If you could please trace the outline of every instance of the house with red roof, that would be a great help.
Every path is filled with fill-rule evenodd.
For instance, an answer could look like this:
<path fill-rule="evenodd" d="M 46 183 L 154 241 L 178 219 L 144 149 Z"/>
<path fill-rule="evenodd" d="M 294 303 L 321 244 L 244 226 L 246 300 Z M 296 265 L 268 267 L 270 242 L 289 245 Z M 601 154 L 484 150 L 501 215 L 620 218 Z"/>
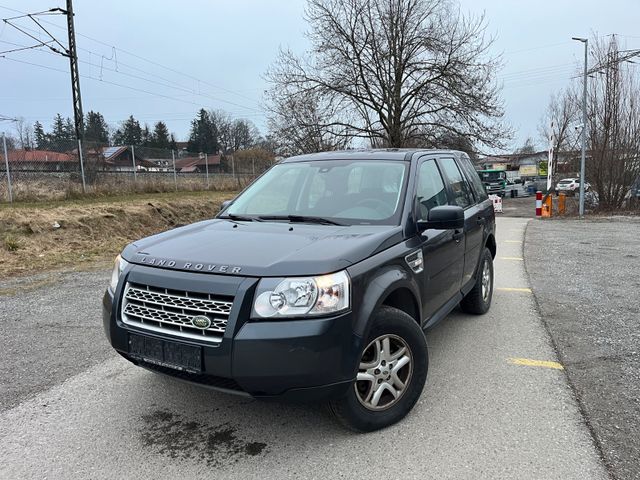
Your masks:
<path fill-rule="evenodd" d="M 222 170 L 221 159 L 221 155 L 206 155 L 202 154 L 196 157 L 188 157 L 177 159 L 175 160 L 176 167 L 176 171 L 182 173 L 206 173 L 208 168 L 208 173 L 220 173 Z"/>
<path fill-rule="evenodd" d="M 20 149 L 16 150 L 11 150 L 7 153 L 10 171 L 22 171 L 61 172 L 79 170 L 79 162 L 77 157 L 69 154 L 46 150 L 29 150 Z"/>

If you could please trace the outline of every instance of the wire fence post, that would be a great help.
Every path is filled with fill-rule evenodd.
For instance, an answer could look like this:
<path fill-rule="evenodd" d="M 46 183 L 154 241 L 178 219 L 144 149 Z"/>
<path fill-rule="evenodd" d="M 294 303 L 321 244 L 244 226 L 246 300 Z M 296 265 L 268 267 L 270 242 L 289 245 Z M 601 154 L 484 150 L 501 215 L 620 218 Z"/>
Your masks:
<path fill-rule="evenodd" d="M 236 176 L 235 171 L 235 167 L 234 156 L 232 155 L 231 154 L 232 171 L 232 176 L 235 180 Z"/>
<path fill-rule="evenodd" d="M 8 193 L 9 203 L 13 203 L 12 187 L 9 167 L 9 163 L 7 149 L 6 137 L 4 131 L 2 135 L 3 139 L 3 144 L 5 161 L 7 178 L 8 188 Z"/>
<path fill-rule="evenodd" d="M 208 159 L 208 155 L 209 154 L 205 153 L 205 159 L 206 177 L 206 187 L 208 190 L 210 185 L 209 180 L 209 174 Z"/>
<path fill-rule="evenodd" d="M 86 193 L 86 189 L 85 176 L 83 160 L 82 145 L 82 143 L 80 139 L 78 139 L 78 150 L 80 166 L 82 183 L 82 188 L 83 194 Z"/>
<path fill-rule="evenodd" d="M 255 158 L 252 158 L 252 176 L 256 177 L 255 176 Z"/>
<path fill-rule="evenodd" d="M 131 145 L 132 159 L 133 168 L 134 178 L 134 183 L 137 183 L 137 172 L 135 158 L 135 149 L 133 145 Z"/>
<path fill-rule="evenodd" d="M 177 181 L 176 165 L 175 160 L 175 152 L 176 151 L 172 150 L 173 172 L 174 174 L 174 182 L 176 191 L 178 190 Z"/>

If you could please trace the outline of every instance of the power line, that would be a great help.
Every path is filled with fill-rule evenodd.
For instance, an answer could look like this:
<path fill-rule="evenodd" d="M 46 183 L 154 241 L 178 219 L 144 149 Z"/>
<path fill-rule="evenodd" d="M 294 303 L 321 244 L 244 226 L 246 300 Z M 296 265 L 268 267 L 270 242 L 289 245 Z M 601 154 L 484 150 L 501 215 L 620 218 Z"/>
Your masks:
<path fill-rule="evenodd" d="M 0 115 L 0 122 L 17 122 L 18 120 L 18 119 L 1 114 Z"/>
<path fill-rule="evenodd" d="M 82 37 L 102 45 L 119 51 L 138 59 L 172 72 L 176 74 L 181 75 L 201 83 L 248 100 L 255 102 L 256 100 L 241 94 L 236 91 L 219 86 L 198 78 L 190 74 L 185 73 L 150 59 L 141 56 L 137 54 L 118 47 L 87 35 L 77 32 L 76 35 Z M 27 13 L 25 12 L 1 5 L 0 8 L 1 8 L 18 13 L 25 14 Z M 57 28 L 63 28 L 56 24 L 55 23 L 43 21 Z"/>
<path fill-rule="evenodd" d="M 0 51 L 0 55 L 22 51 L 39 48 L 42 47 L 42 44 L 38 44 L 40 45 L 26 46 L 22 47 L 3 51 Z M 5 43 L 10 43 L 8 42 L 2 42 Z"/>
<path fill-rule="evenodd" d="M 510 55 L 525 52 L 544 49 L 558 46 L 567 45 L 568 45 L 572 42 L 565 41 L 565 42 L 543 45 L 535 47 L 528 48 L 516 50 L 515 51 L 505 52 L 504 55 Z"/>
<path fill-rule="evenodd" d="M 565 64 L 546 66 L 542 67 L 538 67 L 531 69 L 511 72 L 499 75 L 498 74 L 498 78 L 505 79 L 510 79 L 518 77 L 527 76 L 542 73 L 552 73 L 569 69 L 575 68 L 565 63 Z"/>
<path fill-rule="evenodd" d="M 154 96 L 201 107 L 203 106 L 202 104 L 178 98 L 153 92 L 138 88 L 94 77 L 89 75 L 84 74 L 80 77 L 111 85 Z M 0 56 L 3 59 L 14 62 L 33 66 L 63 73 L 68 73 L 68 71 L 32 62 L 10 58 L 5 56 Z M 210 105 L 209 108 L 213 108 Z"/>
<path fill-rule="evenodd" d="M 102 70 L 107 70 L 154 84 L 183 91 L 195 95 L 200 96 L 237 107 L 255 111 L 261 111 L 261 108 L 251 107 L 228 100 L 213 96 L 191 89 L 173 81 L 156 75 L 156 77 L 169 82 L 165 84 L 156 80 L 131 74 L 118 69 L 118 65 L 126 67 L 139 72 L 148 73 L 143 69 L 117 61 L 117 56 L 115 62 L 117 67 L 113 69 L 104 66 L 103 61 L 105 59 L 111 61 L 114 56 L 112 52 L 112 58 L 107 58 L 101 54 L 101 64 L 99 65 L 83 60 L 77 60 L 80 62 L 100 69 L 102 78 Z M 18 29 L 32 38 L 36 38 L 23 31 L 25 30 L 34 32 L 34 30 L 24 27 Z M 95 55 L 95 53 L 87 49 L 81 48 L 83 50 Z M 44 42 L 40 45 L 34 46 L 33 48 L 44 45 Z M 115 53 L 117 47 L 112 47 Z M 24 46 L 17 44 L 12 44 L 18 46 Z M 10 52 L 0 52 L 0 54 Z M 45 51 L 47 54 L 52 52 Z M 257 101 L 253 100 L 252 101 L 257 103 Z"/>
<path fill-rule="evenodd" d="M 189 94 L 200 96 L 216 101 L 221 101 L 237 107 L 244 108 L 256 112 L 260 112 L 260 109 L 247 107 L 243 105 L 221 99 L 202 93 L 198 93 L 183 87 L 176 87 L 159 82 L 143 77 L 118 70 L 109 68 L 102 65 L 98 65 L 84 60 L 79 60 L 79 62 L 85 64 L 129 77 L 141 80 L 158 85 L 179 90 Z M 0 42 L 10 44 L 16 46 L 20 46 L 22 45 L 0 40 Z M 11 51 L 16 51 L 21 49 L 18 49 L 5 52 L 0 52 L 0 56 L 3 53 L 7 53 Z M 103 82 L 102 74 L 98 80 Z M 40 50 L 43 53 L 51 53 L 51 52 Z M 92 78 L 85 75 L 81 77 Z M 256 114 L 261 115 L 261 112 Z"/>

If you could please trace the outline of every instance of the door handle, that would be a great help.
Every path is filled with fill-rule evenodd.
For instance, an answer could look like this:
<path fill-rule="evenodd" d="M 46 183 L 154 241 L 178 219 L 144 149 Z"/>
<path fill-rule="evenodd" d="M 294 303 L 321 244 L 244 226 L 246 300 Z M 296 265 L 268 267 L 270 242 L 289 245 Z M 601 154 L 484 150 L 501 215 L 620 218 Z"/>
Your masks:
<path fill-rule="evenodd" d="M 457 242 L 455 243 L 459 243 L 461 239 L 462 239 L 464 235 L 464 231 L 462 230 L 455 230 L 453 235 L 453 239 Z"/>
<path fill-rule="evenodd" d="M 477 224 L 482 225 L 486 223 L 486 219 L 484 217 L 478 216 L 477 219 Z"/>

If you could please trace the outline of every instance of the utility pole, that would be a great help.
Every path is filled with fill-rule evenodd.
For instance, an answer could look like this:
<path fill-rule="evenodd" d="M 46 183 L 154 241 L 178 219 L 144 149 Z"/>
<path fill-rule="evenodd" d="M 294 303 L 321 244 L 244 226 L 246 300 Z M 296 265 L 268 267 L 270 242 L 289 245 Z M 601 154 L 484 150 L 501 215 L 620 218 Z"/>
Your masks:
<path fill-rule="evenodd" d="M 580 177 L 579 204 L 579 213 L 580 219 L 584 217 L 585 168 L 586 152 L 586 141 L 587 119 L 587 89 L 588 67 L 588 38 L 583 38 L 573 37 L 572 39 L 584 43 L 584 64 L 583 87 L 583 93 L 582 112 L 583 122 L 581 136 L 581 154 Z"/>
<path fill-rule="evenodd" d="M 9 50 L 4 52 L 0 52 L 0 54 L 41 47 L 47 48 L 53 52 L 62 56 L 69 58 L 70 64 L 70 68 L 75 126 L 75 131 L 78 142 L 83 139 L 84 129 L 83 115 L 80 90 L 80 80 L 78 68 L 77 52 L 74 25 L 74 18 L 72 0 L 66 0 L 66 10 L 58 7 L 41 12 L 31 14 L 29 13 L 22 15 L 3 19 L 4 23 L 12 27 L 38 43 L 22 48 Z M 67 19 L 68 47 L 65 47 L 62 42 L 53 36 L 42 24 L 38 19 L 40 15 L 52 15 L 59 14 L 66 15 Z M 36 24 L 40 29 L 49 39 L 45 41 L 27 32 L 20 26 L 15 23 L 18 19 L 28 18 Z"/>
<path fill-rule="evenodd" d="M 80 84 L 75 36 L 72 0 L 66 0 L 66 10 L 68 30 L 68 46 L 67 55 L 70 61 L 70 67 L 74 113 L 76 138 L 80 141 L 83 137 L 84 131 L 84 124 L 80 88 Z"/>

